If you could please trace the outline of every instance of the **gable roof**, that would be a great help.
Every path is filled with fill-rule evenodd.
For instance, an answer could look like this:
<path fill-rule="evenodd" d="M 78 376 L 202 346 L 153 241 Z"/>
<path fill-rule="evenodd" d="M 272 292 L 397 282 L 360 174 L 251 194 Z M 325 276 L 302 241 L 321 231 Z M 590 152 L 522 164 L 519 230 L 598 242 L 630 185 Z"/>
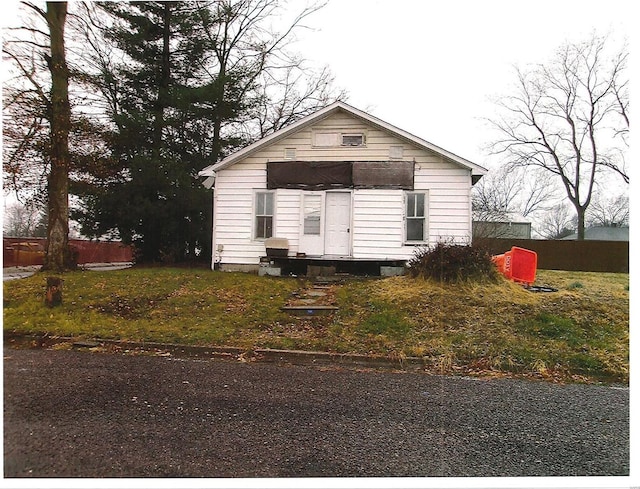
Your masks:
<path fill-rule="evenodd" d="M 217 171 L 226 168 L 268 146 L 308 126 L 318 122 L 341 110 L 369 124 L 425 149 L 438 153 L 452 162 L 470 170 L 475 181 L 487 173 L 487 169 L 452 153 L 412 134 L 345 103 L 338 101 L 315 112 L 239 150 L 220 161 L 201 170 L 198 176 L 205 177 L 214 177 Z"/>

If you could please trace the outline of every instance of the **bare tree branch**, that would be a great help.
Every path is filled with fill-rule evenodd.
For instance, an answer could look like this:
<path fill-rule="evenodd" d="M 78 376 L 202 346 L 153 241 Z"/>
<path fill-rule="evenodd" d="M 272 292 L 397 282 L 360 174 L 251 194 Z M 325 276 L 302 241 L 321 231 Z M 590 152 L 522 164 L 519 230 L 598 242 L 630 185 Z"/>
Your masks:
<path fill-rule="evenodd" d="M 538 168 L 557 178 L 564 188 L 566 196 L 576 210 L 578 217 L 578 232 L 581 239 L 584 235 L 584 223 L 585 213 L 591 202 L 598 175 L 603 169 L 621 176 L 625 184 L 629 182 L 623 151 L 615 142 L 614 134 L 624 134 L 628 127 L 628 99 L 626 71 L 627 54 L 623 51 L 609 58 L 607 39 L 594 36 L 585 43 L 563 45 L 549 64 L 531 67 L 527 71 L 517 70 L 518 90 L 515 94 L 504 98 L 498 104 L 504 116 L 491 122 L 501 136 L 493 144 L 494 153 L 508 157 L 508 167 Z M 616 128 L 614 133 L 610 133 L 610 127 Z"/>

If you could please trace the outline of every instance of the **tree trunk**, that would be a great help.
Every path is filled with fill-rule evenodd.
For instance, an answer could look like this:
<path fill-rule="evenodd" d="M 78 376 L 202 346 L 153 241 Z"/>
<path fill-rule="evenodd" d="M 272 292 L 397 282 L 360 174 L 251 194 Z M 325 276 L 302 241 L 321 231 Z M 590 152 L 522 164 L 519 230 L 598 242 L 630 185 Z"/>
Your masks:
<path fill-rule="evenodd" d="M 163 146 L 163 131 L 165 127 L 164 115 L 168 105 L 169 91 L 171 80 L 171 71 L 170 44 L 171 40 L 172 4 L 168 3 L 163 3 L 163 47 L 161 65 L 161 74 L 159 82 L 158 93 L 156 104 L 156 112 L 154 120 L 154 145 L 153 150 L 155 159 L 159 161 Z"/>
<path fill-rule="evenodd" d="M 72 267 L 70 251 L 68 245 L 68 178 L 70 163 L 68 140 L 70 125 L 70 107 L 68 93 L 69 76 L 65 55 L 64 32 L 67 10 L 67 2 L 47 2 L 46 20 L 49 26 L 51 55 L 48 61 L 52 79 L 50 116 L 51 132 L 51 168 L 48 180 L 48 217 L 47 246 L 43 269 L 61 272 Z"/>
<path fill-rule="evenodd" d="M 577 240 L 585 240 L 585 209 L 579 207 L 575 210 L 577 210 Z"/>

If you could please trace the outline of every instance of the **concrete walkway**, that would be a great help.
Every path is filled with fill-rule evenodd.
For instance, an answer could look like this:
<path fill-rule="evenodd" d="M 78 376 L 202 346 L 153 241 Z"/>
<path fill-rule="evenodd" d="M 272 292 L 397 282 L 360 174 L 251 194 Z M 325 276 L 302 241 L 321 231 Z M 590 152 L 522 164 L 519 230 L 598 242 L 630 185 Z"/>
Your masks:
<path fill-rule="evenodd" d="M 41 267 L 41 265 L 36 265 L 30 266 L 7 267 L 3 268 L 3 281 L 12 280 L 29 277 L 37 272 Z M 122 263 L 95 263 L 78 265 L 79 269 L 99 271 L 107 271 L 123 269 L 131 267 L 132 263 L 128 262 Z"/>

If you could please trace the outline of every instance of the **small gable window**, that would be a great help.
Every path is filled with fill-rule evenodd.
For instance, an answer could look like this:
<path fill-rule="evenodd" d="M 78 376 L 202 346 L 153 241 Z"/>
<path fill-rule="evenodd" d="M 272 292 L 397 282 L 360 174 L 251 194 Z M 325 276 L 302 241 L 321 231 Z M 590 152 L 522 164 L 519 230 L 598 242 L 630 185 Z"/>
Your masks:
<path fill-rule="evenodd" d="M 341 134 L 342 138 L 341 145 L 344 146 L 364 146 L 365 142 L 364 135 L 362 134 Z"/>

